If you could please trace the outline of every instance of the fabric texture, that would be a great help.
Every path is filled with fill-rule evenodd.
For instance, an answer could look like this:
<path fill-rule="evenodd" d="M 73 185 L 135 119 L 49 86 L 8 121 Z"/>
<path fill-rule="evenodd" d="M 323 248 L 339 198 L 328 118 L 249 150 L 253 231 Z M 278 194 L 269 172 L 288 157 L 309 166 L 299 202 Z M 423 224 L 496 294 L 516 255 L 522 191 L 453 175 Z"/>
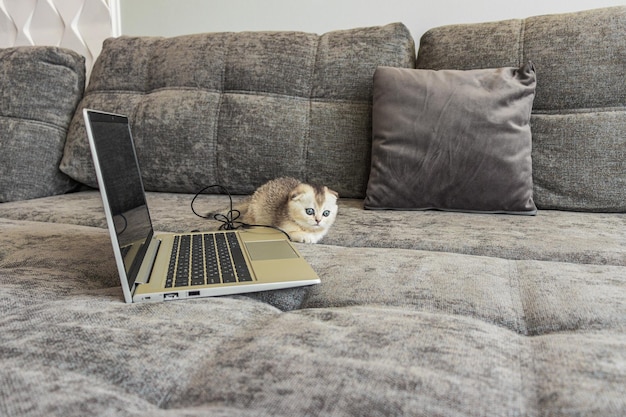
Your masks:
<path fill-rule="evenodd" d="M 529 60 L 535 64 L 539 78 L 531 121 L 533 137 L 533 167 L 534 201 L 539 209 L 555 209 L 618 212 L 626 211 L 626 105 L 626 92 L 624 76 L 626 65 L 626 38 L 623 31 L 626 26 L 626 7 L 612 7 L 565 14 L 537 16 L 524 19 L 487 23 L 446 26 L 432 29 L 422 35 L 416 67 L 424 69 L 452 69 L 463 70 L 490 67 L 518 66 Z"/>
<path fill-rule="evenodd" d="M 175 192 L 195 192 L 209 184 L 222 184 L 232 193 L 249 194 L 266 181 L 282 176 L 293 176 L 303 181 L 325 184 L 346 197 L 364 197 L 367 182 L 371 143 L 371 105 L 372 75 L 378 65 L 415 67 L 415 46 L 407 28 L 400 23 L 385 26 L 337 31 L 322 35 L 294 32 L 209 33 L 172 38 L 128 37 L 107 40 L 92 72 L 90 84 L 80 106 L 129 115 L 146 190 Z M 77 113 L 71 124 L 61 170 L 84 184 L 95 187 L 96 181 L 81 114 Z"/>
<path fill-rule="evenodd" d="M 374 78 L 373 107 L 373 138 L 372 163 L 365 204 L 367 209 L 436 209 L 501 213 L 536 214 L 536 209 L 532 196 L 533 191 L 531 154 L 532 140 L 529 121 L 535 92 L 536 79 L 533 64 L 528 63 L 519 68 L 504 68 L 461 71 L 457 70 L 417 70 L 382 67 L 377 69 Z"/>
<path fill-rule="evenodd" d="M 338 246 L 355 229 L 338 225 L 331 245 L 297 245 L 324 281 L 310 290 L 298 311 L 285 312 L 244 295 L 152 304 L 124 304 L 107 231 L 103 228 L 4 219 L 0 219 L 0 314 L 0 361 L 0 414 L 15 416 L 58 416 L 111 415 L 150 416 L 361 415 L 408 416 L 430 414 L 453 416 L 515 415 L 611 416 L 625 413 L 626 359 L 626 293 L 624 266 L 500 258 L 456 253 L 382 247 L 393 241 L 391 234 L 370 248 Z M 500 220 L 541 219 L 542 211 L 535 218 L 440 212 L 397 212 L 367 211 L 366 215 L 402 215 L 397 221 L 419 217 L 440 218 L 454 216 L 458 226 L 465 216 L 486 218 L 493 231 Z M 204 196 L 203 204 L 221 204 L 223 196 Z M 510 233 L 508 241 L 518 241 L 521 228 Z M 72 195 L 53 197 L 59 206 Z M 473 225 L 473 232 L 480 236 L 483 225 Z M 377 224 L 372 217 L 358 229 Z M 582 216 L 607 216 L 603 214 L 573 213 Z M 616 233 L 624 237 L 624 222 Z"/>
<path fill-rule="evenodd" d="M 364 210 L 361 199 L 339 199 L 338 217 L 321 243 L 336 246 L 339 250 L 343 247 L 367 248 L 378 247 L 453 253 L 518 260 L 535 260 L 579 264 L 626 266 L 626 213 L 594 213 L 548 210 L 538 211 L 537 216 L 496 216 L 484 214 L 437 211 L 406 211 Z M 0 218 L 31 222 L 69 224 L 101 228 L 107 228 L 99 191 L 87 191 L 24 201 L 17 201 L 0 205 Z M 190 208 L 191 194 L 147 192 L 147 200 L 155 231 L 180 233 L 195 230 L 217 230 L 222 223 L 195 216 Z M 221 211 L 230 205 L 226 195 L 199 195 L 194 204 L 194 209 L 201 213 Z M 235 204 L 246 197 L 234 196 Z M 299 250 L 308 245 L 298 245 Z"/>
<path fill-rule="evenodd" d="M 76 183 L 59 171 L 58 167 L 63 153 L 68 126 L 83 92 L 85 81 L 84 57 L 72 51 L 54 47 L 17 47 L 0 49 L 0 136 L 0 202 L 28 199 L 63 193 L 75 188 Z"/>
<path fill-rule="evenodd" d="M 363 198 L 340 198 L 338 218 L 320 244 L 295 244 L 323 281 L 302 293 L 229 296 L 156 303 L 125 304 L 98 191 L 83 189 L 78 192 L 0 204 L 0 417 L 81 417 L 85 416 L 156 417 L 427 416 L 612 417 L 626 414 L 626 213 L 587 212 L 576 210 L 539 210 L 536 216 L 512 216 L 444 211 L 363 210 Z M 172 159 L 170 144 L 204 133 L 195 123 L 209 123 L 171 91 L 198 93 L 207 75 L 224 66 L 212 53 L 219 50 L 218 37 L 242 36 L 214 34 L 212 47 L 185 48 L 178 37 L 166 53 L 180 57 L 164 63 L 166 39 L 153 39 L 160 47 L 148 54 L 142 37 L 113 54 L 110 47 L 86 103 L 96 105 L 108 99 L 120 109 L 142 102 L 136 114 L 175 114 L 180 120 L 178 135 L 143 148 Z M 464 56 L 479 68 L 519 67 L 520 22 L 506 21 L 441 31 L 444 53 L 428 54 L 449 61 L 454 54 Z M 578 32 L 562 38 L 568 27 L 568 14 L 541 18 L 550 37 L 543 41 L 562 62 L 579 46 L 596 41 L 609 61 L 596 69 L 620 96 L 619 73 L 603 72 L 624 54 L 622 37 L 615 35 L 614 43 L 604 43 L 626 7 L 571 15 Z M 156 231 L 215 230 L 221 223 L 196 217 L 190 209 L 193 193 L 147 192 L 148 203 Z M 585 114 L 587 128 L 576 135 L 601 135 L 600 124 L 609 121 L 617 133 L 584 142 L 590 159 L 599 163 L 593 175 L 607 175 L 617 168 L 602 154 L 611 140 L 621 140 L 621 112 L 580 110 L 556 116 L 583 129 L 577 116 Z M 544 141 L 541 175 L 564 176 L 580 145 L 567 125 L 555 124 Z M 266 85 L 278 103 L 288 89 L 276 79 L 258 80 L 244 57 L 262 50 L 252 39 L 237 50 L 239 81 Z M 199 213 L 217 212 L 229 205 L 226 195 L 199 195 L 193 206 Z M 327 73 L 328 96 L 354 88 L 349 77 Z M 233 114 L 219 120 L 243 121 L 247 115 L 234 112 L 235 89 L 222 98 Z M 202 172 L 205 160 L 189 160 L 189 166 L 176 159 L 180 172 Z M 570 204 L 599 202 L 572 195 L 567 181 L 558 180 Z M 612 179 L 594 196 L 604 195 L 609 202 L 621 190 Z M 561 87 L 546 86 L 559 104 L 569 86 L 564 77 Z M 152 135 L 165 130 L 149 117 L 143 127 L 137 118 L 135 129 L 150 127 Z M 351 142 L 354 138 L 334 132 L 328 124 L 328 141 Z M 355 53 L 341 71 L 355 70 L 361 56 Z M 294 158 L 287 151 L 277 153 L 277 167 Z M 335 155 L 330 162 L 339 175 L 345 160 Z M 336 109 L 350 126 L 351 106 Z M 367 39 L 354 36 L 360 52 L 369 50 Z M 140 79 L 152 83 L 143 90 L 134 90 Z M 372 34 L 377 53 L 388 53 Z M 174 168 L 166 174 L 184 184 Z M 596 26 L 598 16 L 604 16 L 607 26 Z M 538 92 L 544 82 L 540 66 Z M 319 98 L 310 105 L 330 104 Z M 79 120 L 72 127 L 78 139 Z M 436 51 L 439 43 L 425 42 Z M 565 72 L 576 71 L 571 61 Z M 193 150 L 202 156 L 203 145 Z M 371 151 L 352 144 L 365 154 Z M 577 25 L 587 17 L 589 25 Z"/>

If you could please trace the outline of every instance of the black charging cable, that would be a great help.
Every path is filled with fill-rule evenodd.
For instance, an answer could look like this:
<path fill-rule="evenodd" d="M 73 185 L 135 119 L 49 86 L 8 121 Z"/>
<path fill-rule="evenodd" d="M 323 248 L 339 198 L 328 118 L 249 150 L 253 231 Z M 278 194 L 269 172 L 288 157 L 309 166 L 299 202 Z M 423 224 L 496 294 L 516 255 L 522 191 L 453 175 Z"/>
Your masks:
<path fill-rule="evenodd" d="M 218 230 L 234 230 L 242 228 L 244 229 L 252 227 L 260 227 L 269 228 L 282 232 L 291 242 L 291 238 L 287 232 L 275 226 L 269 225 L 248 224 L 241 221 L 237 221 L 241 216 L 241 212 L 234 208 L 232 195 L 230 193 L 224 186 L 218 184 L 214 184 L 205 187 L 196 193 L 190 204 L 192 212 L 199 217 L 210 220 L 215 220 L 222 223 Z M 208 215 L 203 215 L 197 212 L 194 208 L 194 203 L 198 196 L 207 190 L 212 188 L 217 188 L 228 196 L 229 200 L 229 209 L 226 214 L 218 213 L 214 213 L 212 216 Z"/>
<path fill-rule="evenodd" d="M 222 223 L 218 230 L 234 230 L 244 226 L 244 223 L 235 221 L 242 215 L 239 210 L 234 209 L 232 196 L 226 188 L 218 184 L 215 184 L 205 187 L 196 193 L 191 202 L 191 211 L 197 216 L 205 219 L 216 220 Z M 213 214 L 213 216 L 208 216 L 200 214 L 194 209 L 194 203 L 198 196 L 207 190 L 212 188 L 219 188 L 220 191 L 228 195 L 230 204 L 230 208 L 226 214 L 218 213 Z"/>

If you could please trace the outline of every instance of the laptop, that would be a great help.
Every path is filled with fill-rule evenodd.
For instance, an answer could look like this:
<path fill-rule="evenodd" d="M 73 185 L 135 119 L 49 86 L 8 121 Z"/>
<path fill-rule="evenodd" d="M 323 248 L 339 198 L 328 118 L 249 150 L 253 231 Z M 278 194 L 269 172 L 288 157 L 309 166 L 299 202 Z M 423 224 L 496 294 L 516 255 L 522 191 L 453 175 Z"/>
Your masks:
<path fill-rule="evenodd" d="M 237 294 L 320 284 L 320 278 L 282 232 L 268 227 L 254 227 L 246 229 L 179 234 L 171 233 L 154 233 L 128 119 L 127 116 L 86 109 L 83 113 L 97 177 L 125 302 L 152 302 Z"/>

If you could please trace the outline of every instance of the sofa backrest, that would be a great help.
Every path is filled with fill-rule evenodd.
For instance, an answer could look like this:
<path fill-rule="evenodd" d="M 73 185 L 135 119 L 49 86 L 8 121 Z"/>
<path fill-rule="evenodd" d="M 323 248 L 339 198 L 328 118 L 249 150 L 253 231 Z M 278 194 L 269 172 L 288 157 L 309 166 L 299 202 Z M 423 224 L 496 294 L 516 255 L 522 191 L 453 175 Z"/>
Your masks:
<path fill-rule="evenodd" d="M 534 198 L 537 208 L 603 211 L 626 211 L 626 31 L 626 7 L 613 7 L 573 13 L 539 16 L 518 20 L 439 27 L 426 32 L 421 39 L 416 67 L 426 69 L 467 69 L 518 66 L 529 60 L 535 64 L 537 75 L 537 85 L 531 121 L 533 140 L 532 162 L 533 166 Z"/>
<path fill-rule="evenodd" d="M 0 48 L 0 202 L 28 199 L 64 193 L 74 188 L 76 184 L 58 169 L 62 154 L 68 127 L 75 109 L 83 93 L 85 81 L 85 59 L 73 51 L 55 47 L 38 46 Z"/>
<path fill-rule="evenodd" d="M 146 37 L 123 37 L 106 40 L 91 75 L 91 80 L 70 127 L 61 170 L 81 183 L 97 186 L 81 114 L 85 107 L 126 114 L 130 120 L 146 190 L 174 192 L 193 192 L 212 184 L 222 184 L 232 193 L 247 194 L 268 180 L 287 175 L 309 182 L 325 184 L 347 197 L 363 198 L 369 173 L 371 145 L 371 94 L 373 73 L 379 65 L 410 67 L 415 66 L 415 46 L 409 31 L 404 25 L 397 23 L 384 26 L 330 32 L 322 35 L 297 32 L 208 33 L 168 38 Z"/>

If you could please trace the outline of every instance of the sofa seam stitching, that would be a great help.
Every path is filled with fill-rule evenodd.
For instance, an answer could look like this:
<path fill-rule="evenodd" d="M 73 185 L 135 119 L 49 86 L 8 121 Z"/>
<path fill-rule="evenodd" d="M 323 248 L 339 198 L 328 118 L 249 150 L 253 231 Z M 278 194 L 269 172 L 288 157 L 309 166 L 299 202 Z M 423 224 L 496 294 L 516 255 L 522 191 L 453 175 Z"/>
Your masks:
<path fill-rule="evenodd" d="M 522 65 L 524 57 L 524 50 L 525 44 L 524 39 L 525 33 L 526 19 L 522 19 L 521 21 L 519 34 L 518 47 L 518 67 Z"/>
<path fill-rule="evenodd" d="M 564 116 L 575 114 L 601 113 L 626 112 L 626 106 L 605 106 L 603 107 L 573 108 L 557 109 L 552 110 L 542 109 L 533 109 L 532 115 L 541 115 Z"/>
<path fill-rule="evenodd" d="M 233 94 L 256 96 L 294 99 L 304 102 L 308 101 L 320 103 L 343 103 L 369 105 L 372 100 L 364 99 L 352 99 L 330 98 L 298 96 L 261 91 L 231 90 L 218 90 L 189 86 L 172 86 L 146 91 L 142 91 L 130 89 L 93 90 L 85 94 L 85 96 L 101 94 L 126 94 L 147 95 L 163 91 L 180 90 L 198 91 L 198 90 L 221 95 Z"/>
<path fill-rule="evenodd" d="M 310 87 L 308 95 L 308 113 L 307 134 L 304 143 L 304 168 L 305 182 L 309 182 L 308 174 L 309 162 L 309 150 L 312 133 L 312 118 L 313 96 L 315 77 L 317 67 L 322 36 L 318 36 L 316 40 L 316 44 L 313 62 L 310 73 Z"/>
<path fill-rule="evenodd" d="M 214 156 L 214 171 L 213 173 L 217 184 L 222 184 L 221 182 L 219 164 L 219 138 L 220 122 L 222 109 L 223 99 L 225 92 L 225 79 L 226 67 L 228 63 L 228 57 L 230 56 L 232 40 L 232 35 L 229 35 L 226 41 L 227 43 L 220 75 L 220 88 L 217 92 L 219 95 L 215 113 L 215 122 L 213 130 L 214 144 L 213 154 Z"/>
<path fill-rule="evenodd" d="M 0 119 L 13 120 L 19 122 L 27 123 L 31 123 L 43 126 L 54 129 L 67 134 L 69 127 L 69 123 L 65 127 L 54 123 L 21 116 L 15 116 L 0 114 Z"/>
<path fill-rule="evenodd" d="M 525 388 L 525 383 L 527 379 L 524 373 L 524 366 L 523 361 L 527 359 L 529 352 L 532 348 L 529 338 L 528 322 L 526 315 L 526 304 L 523 298 L 521 281 L 520 280 L 520 273 L 518 264 L 519 260 L 511 260 L 513 266 L 509 268 L 509 286 L 512 287 L 512 280 L 515 280 L 517 289 L 518 300 L 519 300 L 521 310 L 518 318 L 519 328 L 517 332 L 520 338 L 521 351 L 517 359 L 517 367 L 520 385 L 522 392 Z M 518 405 L 521 411 L 524 412 L 529 408 L 529 404 L 521 395 Z M 513 297 L 513 293 L 509 292 L 510 296 Z"/>

